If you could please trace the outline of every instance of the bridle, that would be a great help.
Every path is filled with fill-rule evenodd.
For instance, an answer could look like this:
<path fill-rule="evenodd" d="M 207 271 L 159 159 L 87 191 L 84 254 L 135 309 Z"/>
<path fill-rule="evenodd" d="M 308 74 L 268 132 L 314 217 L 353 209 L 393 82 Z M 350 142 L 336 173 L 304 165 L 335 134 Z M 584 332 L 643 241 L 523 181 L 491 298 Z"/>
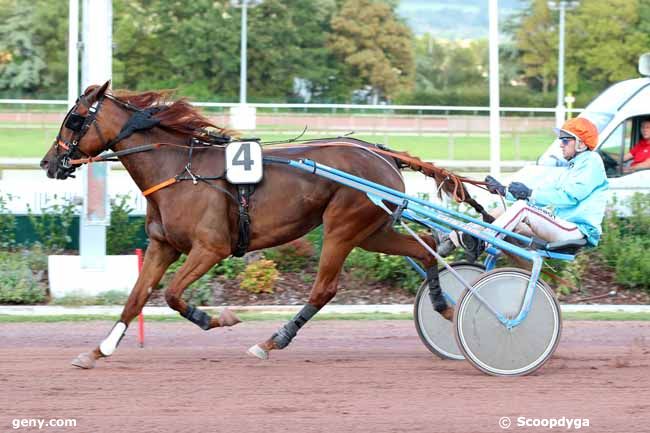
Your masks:
<path fill-rule="evenodd" d="M 80 166 L 85 163 L 116 160 L 116 156 L 149 150 L 155 146 L 149 145 L 141 146 L 135 149 L 114 153 L 114 146 L 122 140 L 134 133 L 138 129 L 127 129 L 128 120 L 116 137 L 110 140 L 106 140 L 97 121 L 97 117 L 105 100 L 109 99 L 124 108 L 149 119 L 147 128 L 157 125 L 159 121 L 151 118 L 150 116 L 160 110 L 160 107 L 154 107 L 144 110 L 104 92 L 92 105 L 88 100 L 87 96 L 81 95 L 66 115 L 64 119 L 63 126 L 73 132 L 71 139 L 67 140 L 62 137 L 60 130 L 54 142 L 56 154 L 57 169 L 56 174 L 56 179 L 64 179 L 68 177 L 75 177 L 71 174 Z M 102 144 L 102 148 L 95 157 L 81 150 L 79 144 L 90 128 L 94 128 Z M 75 111 L 79 104 L 87 107 L 88 115 L 82 115 Z M 106 155 L 100 155 L 109 150 L 113 152 Z"/>
<path fill-rule="evenodd" d="M 98 114 L 106 97 L 105 95 L 101 95 L 94 103 L 90 104 L 86 95 L 82 95 L 76 100 L 75 104 L 69 111 L 64 119 L 63 126 L 73 132 L 71 139 L 67 140 L 62 137 L 60 129 L 55 140 L 55 144 L 57 167 L 56 175 L 57 179 L 64 179 L 68 177 L 75 177 L 71 174 L 79 167 L 72 162 L 74 158 L 85 157 L 91 157 L 79 148 L 79 143 L 93 125 L 99 138 L 102 142 L 103 146 L 102 152 L 111 148 L 114 144 L 106 141 L 96 120 Z M 86 107 L 88 111 L 88 115 L 82 115 L 75 111 L 80 103 Z"/>

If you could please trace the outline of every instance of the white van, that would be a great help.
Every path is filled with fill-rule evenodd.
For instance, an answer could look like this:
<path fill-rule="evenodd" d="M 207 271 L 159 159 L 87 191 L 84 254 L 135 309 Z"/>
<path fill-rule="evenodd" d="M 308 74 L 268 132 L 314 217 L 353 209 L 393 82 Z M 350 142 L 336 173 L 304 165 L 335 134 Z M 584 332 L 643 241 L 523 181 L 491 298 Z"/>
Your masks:
<path fill-rule="evenodd" d="M 597 149 L 603 159 L 610 185 L 610 196 L 616 195 L 619 202 L 636 192 L 650 193 L 650 169 L 636 171 L 628 174 L 623 173 L 623 157 L 638 141 L 641 137 L 640 127 L 643 120 L 650 120 L 650 52 L 641 56 L 639 60 L 639 71 L 643 78 L 631 79 L 614 84 L 593 100 L 579 116 L 588 118 L 597 126 L 599 134 L 599 141 Z M 515 174 L 511 180 L 521 181 L 534 188 L 534 184 L 548 181 L 561 170 L 550 166 L 557 159 L 562 160 L 559 140 L 555 140 L 534 166 L 527 166 Z"/>

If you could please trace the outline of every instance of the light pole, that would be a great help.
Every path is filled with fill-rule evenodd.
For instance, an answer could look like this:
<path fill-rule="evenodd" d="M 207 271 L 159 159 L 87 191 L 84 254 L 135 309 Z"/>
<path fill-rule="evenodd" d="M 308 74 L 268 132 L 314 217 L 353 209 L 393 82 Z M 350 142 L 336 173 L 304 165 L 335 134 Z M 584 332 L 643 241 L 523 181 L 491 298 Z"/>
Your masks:
<path fill-rule="evenodd" d="M 559 11 L 559 36 L 558 59 L 557 97 L 556 116 L 556 125 L 559 129 L 564 122 L 565 117 L 564 94 L 564 53 L 565 43 L 564 39 L 565 33 L 565 14 L 566 10 L 571 10 L 575 8 L 579 5 L 579 1 L 575 0 L 553 0 L 547 2 L 549 9 Z"/>
<path fill-rule="evenodd" d="M 241 18 L 241 35 L 240 58 L 240 97 L 239 106 L 231 108 L 231 123 L 234 128 L 239 129 L 255 129 L 255 108 L 247 106 L 247 15 L 248 7 L 254 7 L 262 3 L 263 0 L 231 0 L 231 6 L 242 9 Z"/>
<path fill-rule="evenodd" d="M 489 119 L 490 127 L 490 174 L 497 179 L 500 175 L 501 162 L 500 151 L 500 114 L 499 69 L 499 47 L 498 0 L 489 0 L 488 6 L 489 12 L 489 93 L 490 115 Z"/>

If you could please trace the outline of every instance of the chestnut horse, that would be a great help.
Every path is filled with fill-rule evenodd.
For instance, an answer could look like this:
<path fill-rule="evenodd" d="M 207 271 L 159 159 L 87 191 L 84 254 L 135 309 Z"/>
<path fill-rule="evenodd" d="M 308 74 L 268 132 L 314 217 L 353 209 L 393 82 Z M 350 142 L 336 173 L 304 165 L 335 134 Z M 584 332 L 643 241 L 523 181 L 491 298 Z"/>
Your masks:
<path fill-rule="evenodd" d="M 42 160 L 41 166 L 50 178 L 65 179 L 80 165 L 105 159 L 100 154 L 111 149 L 147 197 L 146 230 L 149 240 L 142 270 L 123 309 L 119 320 L 99 346 L 73 360 L 73 365 L 91 369 L 97 360 L 114 352 L 128 325 L 140 312 L 167 269 L 184 252 L 188 257 L 165 291 L 165 299 L 170 307 L 205 330 L 236 325 L 240 320 L 226 308 L 216 318 L 183 301 L 182 294 L 189 285 L 237 249 L 240 236 L 241 205 L 237 200 L 237 188 L 224 180 L 224 146 L 215 144 L 214 135 L 205 128 L 216 128 L 225 143 L 229 131 L 218 128 L 183 99 L 168 104 L 166 92 L 110 93 L 107 84 L 89 87 L 66 116 L 54 143 Z M 307 302 L 299 314 L 265 341 L 250 348 L 249 353 L 263 359 L 268 358 L 269 351 L 286 347 L 303 324 L 334 297 L 343 263 L 352 249 L 358 246 L 368 251 L 411 257 L 420 261 L 428 271 L 431 291 L 437 293 L 436 310 L 450 320 L 453 311 L 445 302 L 437 285 L 437 270 L 435 259 L 412 238 L 394 231 L 389 214 L 374 205 L 363 193 L 325 179 L 278 164 L 267 164 L 263 181 L 257 184 L 248 207 L 250 222 L 248 252 L 276 246 L 300 237 L 323 224 L 323 241 L 318 273 Z M 308 158 L 400 191 L 405 190 L 399 160 L 382 154 L 374 145 L 350 138 L 314 140 L 303 144 L 264 147 L 264 155 L 292 159 Z M 446 192 L 458 194 L 458 184 L 443 181 L 453 174 L 442 169 L 428 175 L 438 178 Z M 432 236 L 424 236 L 426 242 L 435 247 Z"/>

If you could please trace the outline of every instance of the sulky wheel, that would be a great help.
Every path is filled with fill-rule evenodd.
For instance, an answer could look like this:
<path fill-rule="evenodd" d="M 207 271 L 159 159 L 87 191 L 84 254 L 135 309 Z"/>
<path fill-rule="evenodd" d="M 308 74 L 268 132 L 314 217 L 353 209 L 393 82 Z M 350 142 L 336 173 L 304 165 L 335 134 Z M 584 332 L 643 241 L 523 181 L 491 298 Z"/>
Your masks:
<path fill-rule="evenodd" d="M 552 291 L 543 281 L 538 280 L 529 313 L 520 324 L 510 329 L 503 325 L 489 309 L 485 307 L 475 294 L 467 290 L 461 295 L 455 311 L 454 330 L 459 348 L 467 360 L 478 369 L 488 374 L 498 376 L 516 376 L 530 374 L 542 366 L 553 354 L 559 342 L 562 324 L 559 306 Z M 515 268 L 501 268 L 484 274 L 474 282 L 473 287 L 494 309 L 509 319 L 515 318 L 520 310 L 531 274 L 527 271 Z"/>
<path fill-rule="evenodd" d="M 414 308 L 414 320 L 416 329 L 420 338 L 426 347 L 434 354 L 444 359 L 462 360 L 464 357 L 458 348 L 454 338 L 453 323 L 445 319 L 434 310 L 429 295 L 429 289 L 426 280 L 420 287 L 416 296 Z M 465 288 L 451 273 L 448 269 L 442 267 L 439 272 L 440 285 L 444 293 L 456 302 Z M 484 272 L 484 267 L 478 264 L 459 262 L 450 265 L 470 284 Z"/>

